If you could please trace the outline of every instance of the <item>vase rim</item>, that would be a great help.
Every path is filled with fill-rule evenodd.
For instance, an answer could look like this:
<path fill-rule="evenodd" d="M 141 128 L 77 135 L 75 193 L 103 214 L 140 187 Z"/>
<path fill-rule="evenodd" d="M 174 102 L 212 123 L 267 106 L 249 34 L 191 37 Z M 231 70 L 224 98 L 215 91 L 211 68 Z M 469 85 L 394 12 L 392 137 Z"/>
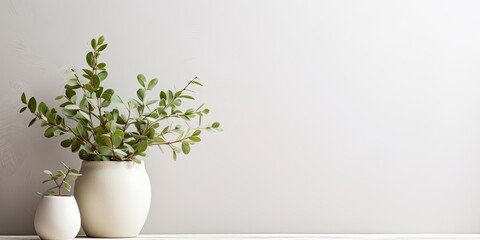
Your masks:
<path fill-rule="evenodd" d="M 146 166 L 145 165 L 144 161 L 141 161 L 141 163 L 137 163 L 132 161 L 89 161 L 83 160 L 81 165 L 83 166 L 81 167 L 95 167 L 93 168 L 100 167 L 100 168 L 107 167 L 128 167 L 139 168 L 143 168 Z"/>
<path fill-rule="evenodd" d="M 75 196 L 71 195 L 45 195 L 42 197 L 47 198 L 72 198 Z"/>
<path fill-rule="evenodd" d="M 99 163 L 97 164 L 105 163 L 122 163 L 133 164 L 131 163 L 138 164 L 143 164 L 144 162 L 145 161 L 141 160 L 141 163 L 137 163 L 133 161 L 109 161 L 111 160 L 107 161 L 98 161 L 86 160 L 82 160 L 82 163 Z"/>

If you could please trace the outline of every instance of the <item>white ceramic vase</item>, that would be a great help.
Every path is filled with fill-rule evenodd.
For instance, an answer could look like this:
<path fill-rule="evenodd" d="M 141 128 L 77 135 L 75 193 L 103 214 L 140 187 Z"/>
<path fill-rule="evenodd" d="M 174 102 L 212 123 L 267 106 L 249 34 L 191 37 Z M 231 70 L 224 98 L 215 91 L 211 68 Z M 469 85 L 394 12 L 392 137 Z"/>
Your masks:
<path fill-rule="evenodd" d="M 46 240 L 70 240 L 75 238 L 80 229 L 80 215 L 78 206 L 73 196 L 43 196 L 38 206 L 35 214 L 34 225 L 36 231 L 40 238 Z"/>
<path fill-rule="evenodd" d="M 150 208 L 151 192 L 150 181 L 143 162 L 140 164 L 129 161 L 83 161 L 81 168 L 82 176 L 77 179 L 74 189 L 74 194 L 78 202 L 82 219 L 82 226 L 85 232 L 88 237 L 134 237 L 139 234 L 145 222 Z"/>

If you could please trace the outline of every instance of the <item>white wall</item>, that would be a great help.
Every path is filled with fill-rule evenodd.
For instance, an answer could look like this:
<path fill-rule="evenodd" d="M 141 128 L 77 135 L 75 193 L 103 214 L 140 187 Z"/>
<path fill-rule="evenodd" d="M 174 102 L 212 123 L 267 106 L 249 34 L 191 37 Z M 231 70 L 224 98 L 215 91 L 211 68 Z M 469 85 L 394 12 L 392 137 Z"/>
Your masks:
<path fill-rule="evenodd" d="M 33 233 L 33 214 L 39 198 L 35 192 L 43 189 L 41 169 L 58 167 L 61 160 L 78 167 L 81 162 L 68 151 L 60 148 L 58 139 L 53 141 L 44 138 L 39 126 L 27 130 L 28 116 L 18 114 L 20 92 L 25 91 L 53 105 L 53 96 L 62 91 L 65 68 L 82 67 L 90 38 L 104 34 L 109 46 L 104 56 L 110 74 L 106 85 L 116 87 L 121 94 L 133 97 L 137 73 L 160 78 L 162 87 L 179 87 L 194 76 L 199 76 L 207 86 L 199 91 L 199 98 L 211 108 L 213 119 L 221 121 L 226 132 L 205 137 L 205 142 L 195 147 L 190 155 L 173 162 L 169 156 L 152 149 L 147 165 L 153 188 L 152 208 L 143 233 L 397 233 L 413 232 L 466 233 L 480 232 L 480 129 L 480 14 L 480 1 L 226 1 L 214 0 L 190 1 L 6 1 L 0 2 L 0 217 L 0 234 Z"/>

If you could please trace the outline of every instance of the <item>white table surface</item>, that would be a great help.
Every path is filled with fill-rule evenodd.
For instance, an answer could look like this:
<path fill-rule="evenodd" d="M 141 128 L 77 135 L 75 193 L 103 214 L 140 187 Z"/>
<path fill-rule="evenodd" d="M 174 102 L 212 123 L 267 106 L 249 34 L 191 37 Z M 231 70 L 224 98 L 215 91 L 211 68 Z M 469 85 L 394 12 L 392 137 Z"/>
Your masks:
<path fill-rule="evenodd" d="M 480 234 L 163 234 L 161 235 L 142 235 L 136 238 L 126 238 L 130 240 L 138 239 L 151 240 L 249 240 L 253 239 L 268 240 L 312 240 L 316 239 L 323 240 L 451 240 L 456 239 L 461 240 L 466 239 L 471 240 L 473 239 L 480 240 Z M 28 236 L 24 235 L 8 236 L 0 236 L 0 240 L 39 240 L 39 236 L 32 235 Z M 75 239 L 89 239 L 85 237 L 78 237 Z M 108 240 L 120 239 L 122 238 L 108 238 Z"/>

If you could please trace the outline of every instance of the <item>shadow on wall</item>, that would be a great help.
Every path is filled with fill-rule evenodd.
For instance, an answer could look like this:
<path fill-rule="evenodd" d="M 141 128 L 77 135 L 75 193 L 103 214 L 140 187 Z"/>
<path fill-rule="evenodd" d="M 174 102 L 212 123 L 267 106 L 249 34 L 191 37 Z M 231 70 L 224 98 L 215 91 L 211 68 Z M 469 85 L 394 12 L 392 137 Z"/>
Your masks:
<path fill-rule="evenodd" d="M 30 87 L 13 80 L 2 82 L 2 88 L 6 94 L 1 95 L 0 134 L 0 183 L 0 210 L 2 217 L 0 221 L 0 231 L 4 234 L 34 234 L 33 219 L 40 196 L 36 192 L 42 192 L 47 186 L 40 183 L 45 177 L 42 171 L 46 169 L 60 169 L 61 160 L 77 168 L 81 161 L 72 161 L 77 158 L 66 149 L 58 151 L 60 139 L 46 139 L 43 135 L 43 131 L 38 120 L 34 126 L 28 128 L 28 123 L 34 117 L 27 111 L 19 115 L 18 111 L 22 105 L 19 99 L 22 92 L 32 93 L 48 103 L 52 94 L 35 91 L 30 91 Z"/>

